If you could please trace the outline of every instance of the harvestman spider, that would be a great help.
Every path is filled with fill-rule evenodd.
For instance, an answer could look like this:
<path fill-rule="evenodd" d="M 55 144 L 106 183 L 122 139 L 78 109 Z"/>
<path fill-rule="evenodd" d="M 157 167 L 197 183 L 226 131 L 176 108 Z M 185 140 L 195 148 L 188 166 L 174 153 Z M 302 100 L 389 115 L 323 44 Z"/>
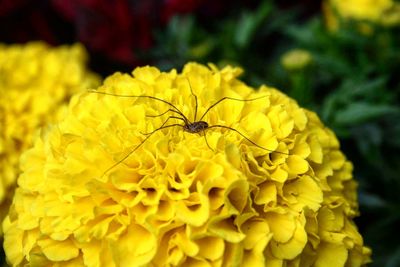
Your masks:
<path fill-rule="evenodd" d="M 158 115 L 147 115 L 147 117 L 159 117 L 169 112 L 175 113 L 181 117 L 174 116 L 170 116 L 164 121 L 160 127 L 148 133 L 142 133 L 147 136 L 144 140 L 131 151 L 120 160 L 108 168 L 103 174 L 104 175 L 122 162 L 135 152 L 140 146 L 156 132 L 160 130 L 177 126 L 182 128 L 185 131 L 191 133 L 203 133 L 206 143 L 209 148 L 214 151 L 209 145 L 205 133 L 206 130 L 214 128 L 222 128 L 227 129 L 233 131 L 237 133 L 249 142 L 255 146 L 264 150 L 271 152 L 275 152 L 280 154 L 289 155 L 283 152 L 271 150 L 263 147 L 257 144 L 236 129 L 228 126 L 222 125 L 210 125 L 205 121 L 202 120 L 208 112 L 217 105 L 223 101 L 228 100 L 240 101 L 244 102 L 253 101 L 267 97 L 265 96 L 249 99 L 241 99 L 229 97 L 223 97 L 207 108 L 198 121 L 197 116 L 198 103 L 197 96 L 193 92 L 192 88 L 189 83 L 190 90 L 195 99 L 195 109 L 194 118 L 193 122 L 188 119 L 176 106 L 169 102 L 160 98 L 148 95 L 123 95 L 97 91 L 93 90 L 88 90 L 89 92 L 99 94 L 112 96 L 119 97 L 129 98 L 133 97 L 142 98 L 146 98 L 162 102 L 170 106 L 168 110 Z M 183 124 L 176 123 L 172 124 L 166 125 L 170 119 L 177 119 L 183 121 Z"/>

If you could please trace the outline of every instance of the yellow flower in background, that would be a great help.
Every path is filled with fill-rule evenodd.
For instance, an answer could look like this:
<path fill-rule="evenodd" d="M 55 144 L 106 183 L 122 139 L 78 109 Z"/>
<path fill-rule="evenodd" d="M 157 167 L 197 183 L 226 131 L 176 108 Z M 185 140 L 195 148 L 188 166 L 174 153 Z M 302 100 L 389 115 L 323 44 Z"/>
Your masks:
<path fill-rule="evenodd" d="M 37 130 L 48 123 L 54 122 L 63 110 L 62 104 L 66 104 L 72 94 L 99 84 L 99 78 L 86 69 L 87 54 L 84 48 L 78 44 L 71 46 L 63 46 L 56 48 L 52 48 L 42 42 L 34 42 L 24 45 L 0 45 L 0 140 L 0 219 L 3 219 L 8 209 L 19 172 L 18 160 L 21 153 L 32 145 L 34 135 Z"/>
<path fill-rule="evenodd" d="M 385 11 L 382 16 L 381 20 L 381 24 L 387 27 L 392 27 L 399 26 L 400 24 L 400 3 L 396 2 L 390 7 L 392 8 L 385 10 Z"/>
<path fill-rule="evenodd" d="M 14 266 L 24 265 L 55 266 L 288 266 L 359 266 L 368 262 L 370 251 L 365 247 L 352 218 L 357 215 L 356 183 L 352 178 L 352 164 L 346 160 L 333 133 L 323 125 L 315 114 L 299 107 L 296 102 L 277 90 L 264 86 L 256 91 L 236 78 L 242 69 L 229 67 L 221 69 L 191 63 L 186 65 L 181 74 L 175 71 L 161 72 L 153 67 L 136 68 L 131 75 L 118 73 L 107 78 L 97 92 L 88 92 L 73 96 L 64 119 L 38 138 L 33 148 L 26 152 L 21 159 L 22 172 L 9 215 L 3 223 L 5 238 L 4 246 L 9 263 Z M 184 130 L 185 124 L 201 121 L 208 124 L 204 131 L 193 133 Z M 129 96 L 139 95 L 148 97 L 118 97 L 110 94 Z M 226 99 L 212 106 L 224 97 L 250 101 Z"/>
<path fill-rule="evenodd" d="M 283 54 L 281 58 L 281 63 L 284 68 L 289 71 L 295 71 L 304 69 L 311 64 L 313 60 L 310 52 L 306 50 L 302 49 L 292 49 Z"/>
<path fill-rule="evenodd" d="M 379 24 L 382 24 L 382 19 L 384 18 L 384 14 L 393 7 L 394 3 L 392 0 L 351 0 L 347 1 L 339 0 L 325 0 L 323 3 L 323 9 L 325 16 L 327 26 L 330 30 L 335 31 L 340 27 L 340 19 L 345 20 L 367 21 Z M 360 24 L 361 28 L 359 29 L 363 32 L 367 33 L 371 31 L 368 25 L 364 25 Z"/>

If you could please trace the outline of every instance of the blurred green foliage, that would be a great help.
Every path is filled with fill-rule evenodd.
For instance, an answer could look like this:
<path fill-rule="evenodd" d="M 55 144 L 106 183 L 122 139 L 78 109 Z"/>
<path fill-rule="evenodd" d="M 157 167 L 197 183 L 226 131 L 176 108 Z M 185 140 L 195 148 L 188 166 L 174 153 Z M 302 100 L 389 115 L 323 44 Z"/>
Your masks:
<path fill-rule="evenodd" d="M 227 10 L 226 17 L 202 21 L 194 16 L 175 17 L 163 31 L 157 33 L 159 46 L 148 55 L 161 69 L 180 68 L 186 61 L 214 62 L 222 66 L 228 64 L 241 66 L 246 72 L 243 78 L 254 87 L 264 83 L 279 88 L 296 99 L 300 104 L 318 113 L 326 125 L 334 130 L 341 141 L 342 148 L 355 167 L 355 178 L 359 183 L 359 198 L 361 215 L 356 221 L 367 245 L 373 248 L 373 262 L 370 266 L 400 266 L 400 243 L 396 234 L 396 226 L 400 224 L 400 47 L 400 27 L 387 28 L 371 24 L 371 33 L 366 35 L 361 33 L 357 24 L 350 22 L 337 32 L 331 33 L 325 27 L 322 12 L 308 16 L 300 5 L 286 9 L 277 6 L 278 1 L 265 1 L 251 9 L 243 9 Z M 287 70 L 280 64 L 282 55 L 293 49 L 307 50 L 312 55 L 312 63 L 299 70 Z"/>

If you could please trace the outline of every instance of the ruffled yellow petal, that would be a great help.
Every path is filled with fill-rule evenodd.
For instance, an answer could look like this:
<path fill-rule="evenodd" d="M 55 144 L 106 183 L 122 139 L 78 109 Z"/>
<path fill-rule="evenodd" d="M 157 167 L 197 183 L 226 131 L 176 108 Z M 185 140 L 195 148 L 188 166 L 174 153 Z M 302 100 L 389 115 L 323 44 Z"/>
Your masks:
<path fill-rule="evenodd" d="M 199 226 L 203 224 L 209 217 L 209 201 L 206 195 L 199 193 L 193 193 L 185 200 L 177 203 L 177 208 L 176 215 L 179 219 L 188 224 L 195 226 Z"/>
<path fill-rule="evenodd" d="M 248 222 L 242 226 L 243 231 L 246 235 L 246 237 L 243 242 L 245 250 L 251 250 L 255 248 L 257 245 L 257 252 L 261 253 L 264 251 L 265 247 L 266 246 L 273 235 L 270 231 L 268 223 L 264 221 L 259 220 L 257 221 L 252 221 Z M 262 247 L 259 246 L 261 245 Z"/>
<path fill-rule="evenodd" d="M 270 182 L 266 182 L 264 183 L 259 185 L 259 189 L 256 191 L 258 191 L 255 195 L 254 202 L 259 205 L 267 205 L 276 203 L 277 199 L 277 190 L 275 184 Z"/>
<path fill-rule="evenodd" d="M 307 207 L 313 211 L 317 211 L 321 206 L 323 198 L 323 194 L 322 190 L 318 186 L 317 182 L 313 180 L 310 176 L 304 175 L 291 183 L 284 187 L 285 196 L 288 201 L 300 211 Z"/>
<path fill-rule="evenodd" d="M 97 267 L 101 266 L 102 264 L 106 265 L 110 265 L 111 262 L 101 262 L 102 252 L 103 254 L 102 248 L 101 241 L 93 241 L 89 243 L 84 245 L 81 249 L 83 256 L 83 260 L 86 266 Z"/>
<path fill-rule="evenodd" d="M 307 234 L 301 222 L 297 220 L 295 222 L 295 229 L 292 234 L 291 238 L 286 242 L 278 242 L 274 238 L 275 242 L 271 242 L 271 251 L 274 256 L 280 259 L 293 259 L 301 253 L 305 246 L 307 242 Z"/>
<path fill-rule="evenodd" d="M 290 155 L 286 162 L 287 164 L 287 171 L 294 174 L 302 174 L 306 172 L 308 170 L 309 166 L 307 161 L 301 157 L 296 155 L 292 155 L 291 157 Z"/>
<path fill-rule="evenodd" d="M 156 239 L 149 231 L 138 225 L 131 225 L 124 234 L 120 236 L 117 242 L 111 242 L 111 252 L 113 256 L 114 261 L 118 262 L 118 265 L 125 266 L 142 266 L 148 262 L 155 255 L 156 251 Z"/>
<path fill-rule="evenodd" d="M 210 237 L 206 237 L 204 238 L 196 241 L 196 243 L 199 247 L 200 249 L 198 253 L 199 257 L 212 261 L 215 261 L 223 257 L 223 252 L 225 249 L 225 243 L 222 238 Z"/>
<path fill-rule="evenodd" d="M 71 240 L 59 241 L 57 241 L 49 239 L 43 239 L 38 241 L 38 245 L 42 251 L 45 256 L 51 261 L 67 261 L 77 257 L 79 253 L 79 250 L 74 244 Z"/>
<path fill-rule="evenodd" d="M 210 219 L 209 231 L 215 235 L 228 241 L 229 242 L 236 243 L 241 241 L 245 238 L 244 234 L 240 232 L 237 226 L 234 221 L 234 218 L 230 216 L 224 215 L 226 216 L 214 216 L 214 217 Z"/>
<path fill-rule="evenodd" d="M 344 246 L 327 243 L 323 243 L 319 245 L 317 257 L 314 266 L 319 267 L 325 267 L 344 266 L 348 256 L 348 253 Z"/>
<path fill-rule="evenodd" d="M 288 172 L 281 167 L 279 165 L 271 174 L 271 179 L 277 182 L 283 183 L 287 180 L 288 176 Z"/>
<path fill-rule="evenodd" d="M 283 243 L 289 241 L 293 236 L 296 229 L 296 223 L 292 215 L 288 214 L 282 214 L 270 212 L 266 214 L 266 219 L 273 235 L 273 239 L 278 242 Z"/>
<path fill-rule="evenodd" d="M 23 261 L 24 255 L 23 250 L 24 252 L 23 245 L 23 237 L 24 233 L 21 229 L 14 227 L 10 221 L 9 217 L 5 217 L 7 218 L 3 221 L 3 231 L 7 232 L 7 234 L 8 238 L 4 240 L 4 246 L 7 247 L 6 254 L 8 261 L 14 263 L 12 264 L 16 265 Z"/>

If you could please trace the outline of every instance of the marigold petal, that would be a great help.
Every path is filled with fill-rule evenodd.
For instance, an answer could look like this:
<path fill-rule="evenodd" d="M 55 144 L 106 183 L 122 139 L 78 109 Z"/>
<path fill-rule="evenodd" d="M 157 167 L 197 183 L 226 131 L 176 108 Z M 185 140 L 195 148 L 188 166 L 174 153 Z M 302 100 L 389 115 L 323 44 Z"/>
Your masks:
<path fill-rule="evenodd" d="M 146 66 L 142 68 L 136 68 L 132 73 L 134 77 L 149 84 L 152 84 L 155 80 L 155 79 L 159 77 L 160 73 L 160 72 L 157 68 L 148 66 Z"/>
<path fill-rule="evenodd" d="M 248 196 L 247 191 L 248 193 L 249 186 L 248 182 L 243 179 L 241 179 L 231 183 L 229 187 L 226 188 L 225 197 L 225 207 L 228 211 L 229 213 L 234 214 L 241 214 L 247 203 Z"/>
<path fill-rule="evenodd" d="M 291 238 L 288 242 L 282 243 L 276 241 L 272 241 L 271 244 L 271 250 L 273 255 L 278 258 L 283 259 L 292 259 L 299 255 L 303 249 L 307 242 L 307 234 L 305 230 L 302 226 L 300 222 L 297 221 L 296 228 Z"/>
<path fill-rule="evenodd" d="M 264 221 L 259 220 L 257 221 L 252 221 L 248 222 L 242 226 L 243 231 L 246 235 L 246 237 L 243 242 L 244 246 L 245 249 L 250 250 L 254 248 L 256 246 L 258 246 L 261 241 L 264 245 L 265 246 L 258 251 L 263 251 L 268 242 L 271 238 L 273 234 L 270 232 L 269 228 L 268 223 Z"/>
<path fill-rule="evenodd" d="M 294 142 L 294 146 L 291 150 L 292 153 L 301 157 L 305 159 L 306 158 L 310 155 L 311 151 L 309 144 L 306 141 L 307 136 L 305 135 L 296 135 L 295 138 Z"/>
<path fill-rule="evenodd" d="M 272 129 L 273 127 L 274 132 L 278 138 L 284 138 L 288 136 L 292 131 L 294 126 L 294 122 L 287 112 L 280 106 L 276 106 L 272 107 L 268 114 L 269 120 L 270 118 Z"/>
<path fill-rule="evenodd" d="M 264 267 L 265 265 L 265 260 L 266 262 L 264 255 L 261 253 L 254 253 L 253 251 L 247 252 L 249 251 L 246 251 L 243 258 L 243 264 L 240 266 L 249 267 Z"/>
<path fill-rule="evenodd" d="M 10 262 L 12 262 L 16 265 L 23 261 L 24 255 L 20 252 L 24 251 L 23 246 L 23 240 L 24 232 L 11 223 L 9 217 L 5 217 L 7 218 L 3 221 L 3 225 L 2 225 L 4 233 L 6 234 L 4 240 L 4 244 L 7 248 L 7 250 L 5 250 L 7 258 Z"/>
<path fill-rule="evenodd" d="M 308 119 L 306 114 L 303 109 L 300 108 L 300 109 L 293 110 L 292 115 L 292 117 L 294 121 L 296 128 L 297 128 L 301 131 L 303 131 L 307 125 Z"/>
<path fill-rule="evenodd" d="M 211 237 L 207 237 L 196 241 L 200 249 L 198 254 L 203 258 L 208 260 L 215 261 L 223 256 L 223 255 L 225 248 L 225 243 L 222 238 Z"/>
<path fill-rule="evenodd" d="M 84 263 L 86 266 L 95 267 L 99 267 L 103 264 L 105 265 L 106 262 L 101 263 L 101 257 L 103 252 L 102 251 L 102 247 L 100 243 L 101 242 L 93 242 L 92 240 L 92 242 L 85 244 L 81 249 L 83 255 L 83 259 Z M 107 264 L 111 264 L 111 262 L 107 262 Z"/>
<path fill-rule="evenodd" d="M 309 168 L 309 165 L 307 161 L 301 157 L 296 155 L 292 155 L 288 157 L 287 162 L 287 166 L 288 172 L 298 174 L 302 174 L 306 172 Z"/>
<path fill-rule="evenodd" d="M 288 172 L 281 167 L 279 165 L 271 174 L 271 179 L 277 182 L 284 183 L 288 177 Z"/>
<path fill-rule="evenodd" d="M 238 227 L 236 226 L 234 222 L 234 218 L 230 216 L 224 215 L 226 216 L 215 216 L 214 218 L 210 219 L 210 227 L 209 225 L 210 232 L 214 233 L 215 235 L 224 239 L 230 242 L 236 243 L 239 242 L 245 238 L 245 235 L 239 231 Z"/>
<path fill-rule="evenodd" d="M 348 256 L 348 253 L 346 249 L 343 245 L 339 245 L 327 243 L 321 243 L 318 248 L 318 252 L 316 260 L 314 264 L 314 266 L 319 267 L 325 267 L 344 266 Z"/>
<path fill-rule="evenodd" d="M 284 187 L 284 192 L 291 196 L 295 196 L 295 202 L 300 204 L 302 210 L 306 206 L 312 210 L 317 211 L 320 207 L 323 200 L 323 193 L 316 181 L 314 181 L 309 175 L 304 175 L 292 183 L 291 183 Z"/>
<path fill-rule="evenodd" d="M 148 263 L 155 254 L 156 252 L 156 239 L 149 231 L 138 225 L 130 225 L 124 235 L 120 236 L 118 242 L 113 242 L 111 249 L 113 257 L 121 266 L 142 266 Z"/>
<path fill-rule="evenodd" d="M 296 223 L 293 217 L 289 214 L 281 214 L 273 212 L 270 212 L 266 214 L 266 219 L 273 235 L 273 240 L 283 243 L 289 241 L 293 236 L 296 229 Z"/>
<path fill-rule="evenodd" d="M 323 153 L 322 148 L 319 142 L 318 141 L 318 137 L 314 135 L 309 138 L 309 144 L 311 152 L 309 156 L 307 157 L 311 160 L 316 163 L 322 163 L 323 157 Z"/>
<path fill-rule="evenodd" d="M 192 193 L 190 197 L 186 200 L 181 201 L 176 204 L 176 216 L 184 222 L 194 226 L 199 226 L 203 224 L 209 217 L 209 200 L 207 196 L 200 193 Z"/>
<path fill-rule="evenodd" d="M 276 203 L 277 199 L 277 190 L 275 184 L 270 182 L 266 182 L 264 183 L 259 185 L 259 190 L 255 195 L 254 202 L 259 205 L 263 204 L 266 205 L 270 204 L 271 203 Z"/>
<path fill-rule="evenodd" d="M 329 154 L 330 158 L 330 161 L 333 169 L 336 170 L 341 168 L 345 162 L 344 154 L 339 151 L 334 151 Z"/>
<path fill-rule="evenodd" d="M 267 258 L 266 262 L 265 263 L 265 267 L 282 267 L 283 263 L 284 265 L 284 260 L 275 258 Z"/>
<path fill-rule="evenodd" d="M 243 262 L 244 253 L 243 249 L 243 245 L 240 243 L 228 243 L 230 242 L 226 243 L 226 247 L 224 255 L 224 265 L 226 262 L 226 266 L 240 266 Z"/>
<path fill-rule="evenodd" d="M 71 240 L 57 241 L 50 239 L 43 239 L 38 241 L 38 246 L 42 249 L 43 253 L 49 260 L 56 261 L 67 261 L 77 257 L 79 254 L 79 250 L 74 244 Z"/>

